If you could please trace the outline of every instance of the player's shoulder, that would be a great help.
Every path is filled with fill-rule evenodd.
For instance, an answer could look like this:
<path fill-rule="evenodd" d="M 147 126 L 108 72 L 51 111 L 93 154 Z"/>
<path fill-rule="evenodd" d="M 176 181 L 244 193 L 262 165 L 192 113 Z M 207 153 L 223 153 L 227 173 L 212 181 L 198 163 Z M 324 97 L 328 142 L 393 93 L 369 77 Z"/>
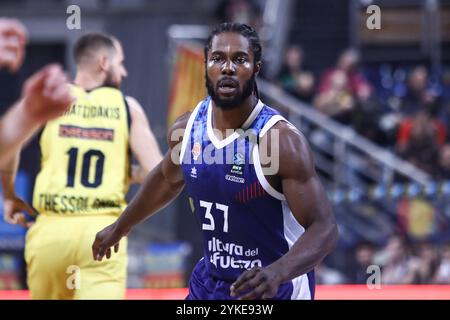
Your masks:
<path fill-rule="evenodd" d="M 102 86 L 91 88 L 85 88 L 79 85 L 73 83 L 69 84 L 71 93 L 80 98 L 85 98 L 89 96 L 91 98 L 95 98 L 103 100 L 111 100 L 111 99 L 115 101 L 120 100 L 124 100 L 125 96 L 123 92 L 119 89 L 114 87 L 108 86 Z"/>
<path fill-rule="evenodd" d="M 292 137 L 305 138 L 301 131 L 288 121 L 284 119 L 279 121 L 278 121 L 267 131 L 269 132 L 272 130 L 276 130 L 280 132 L 280 134 L 284 135 L 285 136 Z"/>
<path fill-rule="evenodd" d="M 168 144 L 172 147 L 173 146 L 181 142 L 190 117 L 192 113 L 192 112 L 189 111 L 178 117 L 175 121 L 169 128 L 167 135 Z"/>
<path fill-rule="evenodd" d="M 280 138 L 279 141 L 280 146 L 280 150 L 284 150 L 288 152 L 292 151 L 303 152 L 309 152 L 309 144 L 307 139 L 303 133 L 296 127 L 288 121 L 279 121 L 269 130 L 269 134 L 272 131 L 277 130 Z"/>
<path fill-rule="evenodd" d="M 110 86 L 100 86 L 102 87 L 95 88 L 91 90 L 88 90 L 87 93 L 93 97 L 100 100 L 101 101 L 108 101 L 112 103 L 118 103 L 122 104 L 123 103 L 128 104 L 128 102 L 126 98 L 126 95 L 118 88 L 117 88 Z"/>
<path fill-rule="evenodd" d="M 301 131 L 288 121 L 279 121 L 269 129 L 263 138 L 267 140 L 267 146 L 271 153 L 277 154 L 280 162 L 280 174 L 283 171 L 294 171 L 301 175 L 312 170 L 313 162 L 312 153 L 307 139 Z"/>
<path fill-rule="evenodd" d="M 124 96 L 124 98 L 129 108 L 131 113 L 136 115 L 137 116 L 145 116 L 145 114 L 144 110 L 142 106 L 137 99 L 131 96 Z"/>
<path fill-rule="evenodd" d="M 141 107 L 141 105 L 137 99 L 133 97 L 128 95 L 124 95 L 126 101 L 130 106 L 130 108 L 132 104 L 133 106 L 134 107 Z"/>
<path fill-rule="evenodd" d="M 174 123 L 170 126 L 169 131 L 169 132 L 174 130 L 181 129 L 185 129 L 192 113 L 193 112 L 190 111 L 186 112 L 177 118 Z"/>
<path fill-rule="evenodd" d="M 300 130 L 287 120 L 283 118 L 281 118 L 268 129 L 265 133 L 263 137 L 270 141 L 277 137 L 281 138 L 279 142 L 292 140 L 300 143 L 302 142 L 306 142 L 306 138 Z"/>
<path fill-rule="evenodd" d="M 199 102 L 193 111 L 186 112 L 177 118 L 171 126 L 169 127 L 167 136 L 169 145 L 173 145 L 173 142 L 179 142 L 181 141 L 188 123 L 191 116 L 197 115 L 202 106 L 206 106 L 205 103 L 209 102 L 209 96 L 203 100 Z"/>
<path fill-rule="evenodd" d="M 169 127 L 168 133 L 168 137 L 172 137 L 177 131 L 184 131 L 185 130 L 190 117 L 192 113 L 193 112 L 189 111 L 184 113 L 176 119 L 174 123 Z"/>

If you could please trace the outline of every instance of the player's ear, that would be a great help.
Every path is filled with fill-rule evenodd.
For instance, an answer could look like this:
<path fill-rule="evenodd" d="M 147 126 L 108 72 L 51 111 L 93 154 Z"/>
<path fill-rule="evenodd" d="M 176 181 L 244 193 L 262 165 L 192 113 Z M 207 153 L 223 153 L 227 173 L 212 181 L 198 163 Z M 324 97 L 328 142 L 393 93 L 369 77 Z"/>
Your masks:
<path fill-rule="evenodd" d="M 107 71 L 109 70 L 110 66 L 110 62 L 108 56 L 103 54 L 99 56 L 98 63 L 99 69 L 106 72 Z"/>
<path fill-rule="evenodd" d="M 257 77 L 261 69 L 262 63 L 263 62 L 259 61 L 255 63 L 255 74 Z"/>

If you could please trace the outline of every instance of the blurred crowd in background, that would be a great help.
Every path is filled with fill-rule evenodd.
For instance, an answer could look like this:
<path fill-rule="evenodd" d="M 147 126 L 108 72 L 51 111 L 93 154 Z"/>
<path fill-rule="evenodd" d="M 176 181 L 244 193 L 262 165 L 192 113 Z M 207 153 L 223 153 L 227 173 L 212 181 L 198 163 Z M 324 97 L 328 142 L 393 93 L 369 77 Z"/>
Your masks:
<path fill-rule="evenodd" d="M 283 68 L 277 78 L 278 84 L 293 95 L 335 120 L 345 125 L 353 127 L 357 132 L 376 143 L 394 151 L 399 155 L 439 180 L 450 179 L 450 141 L 447 130 L 450 124 L 450 66 L 439 75 L 431 74 L 425 65 L 391 68 L 388 64 L 380 66 L 378 70 L 365 70 L 358 51 L 349 48 L 340 54 L 335 65 L 322 74 L 316 75 L 310 71 L 305 63 L 307 55 L 299 44 L 291 44 L 286 50 Z"/>
<path fill-rule="evenodd" d="M 302 48 L 301 44 L 292 44 L 286 49 L 284 65 L 276 79 L 278 84 L 297 98 L 335 120 L 352 128 L 370 140 L 393 151 L 403 158 L 430 174 L 436 180 L 450 180 L 450 141 L 448 133 L 450 122 L 450 67 L 439 75 L 432 75 L 425 65 L 417 65 L 407 68 L 401 67 L 393 69 L 388 65 L 383 65 L 377 70 L 366 73 L 359 54 L 355 49 L 348 49 L 341 53 L 335 65 L 322 74 L 315 75 L 307 68 L 307 53 Z M 324 284 L 336 284 L 343 283 L 366 284 L 371 271 L 370 265 L 381 266 L 381 284 L 450 284 L 450 242 L 440 242 L 438 246 L 426 241 L 411 241 L 403 235 L 398 234 L 391 236 L 384 246 L 363 240 L 354 246 L 354 256 L 350 256 L 347 264 L 348 268 L 339 270 L 330 268 L 323 264 L 317 269 L 317 282 Z"/>
<path fill-rule="evenodd" d="M 380 285 L 387 284 L 450 284 L 450 243 L 443 244 L 438 247 L 427 242 L 422 242 L 412 245 L 403 237 L 399 235 L 393 235 L 388 239 L 387 244 L 383 247 L 379 247 L 370 242 L 362 242 L 358 244 L 354 251 L 354 255 L 351 259 L 348 269 L 340 271 L 330 268 L 323 264 L 317 269 L 317 281 L 321 284 L 342 284 L 340 283 Z M 379 280 L 370 276 L 381 270 Z M 374 269 L 373 266 L 379 267 L 380 269 Z"/>

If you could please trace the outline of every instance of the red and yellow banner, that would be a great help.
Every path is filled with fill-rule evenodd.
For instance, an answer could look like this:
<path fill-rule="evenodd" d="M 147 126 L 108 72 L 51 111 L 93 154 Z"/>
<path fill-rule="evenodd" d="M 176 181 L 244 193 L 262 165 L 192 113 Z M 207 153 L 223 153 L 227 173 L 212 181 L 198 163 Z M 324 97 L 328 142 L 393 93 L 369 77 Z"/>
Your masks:
<path fill-rule="evenodd" d="M 186 112 L 192 110 L 206 95 L 206 91 L 204 77 L 204 60 L 202 47 L 193 45 L 181 45 L 176 48 L 175 61 L 170 88 L 169 104 L 168 117 L 167 121 L 169 126 L 180 116 Z"/>

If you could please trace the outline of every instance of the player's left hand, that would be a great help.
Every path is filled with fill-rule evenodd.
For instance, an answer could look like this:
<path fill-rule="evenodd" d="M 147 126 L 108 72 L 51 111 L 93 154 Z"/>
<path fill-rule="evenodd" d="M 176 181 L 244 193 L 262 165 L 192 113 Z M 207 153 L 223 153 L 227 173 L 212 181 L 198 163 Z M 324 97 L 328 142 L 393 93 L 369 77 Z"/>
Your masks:
<path fill-rule="evenodd" d="M 256 266 L 249 270 L 246 270 L 231 286 L 231 296 L 236 297 L 240 296 L 238 300 L 268 299 L 275 296 L 281 283 L 281 278 L 279 273 L 269 267 L 264 268 Z"/>

